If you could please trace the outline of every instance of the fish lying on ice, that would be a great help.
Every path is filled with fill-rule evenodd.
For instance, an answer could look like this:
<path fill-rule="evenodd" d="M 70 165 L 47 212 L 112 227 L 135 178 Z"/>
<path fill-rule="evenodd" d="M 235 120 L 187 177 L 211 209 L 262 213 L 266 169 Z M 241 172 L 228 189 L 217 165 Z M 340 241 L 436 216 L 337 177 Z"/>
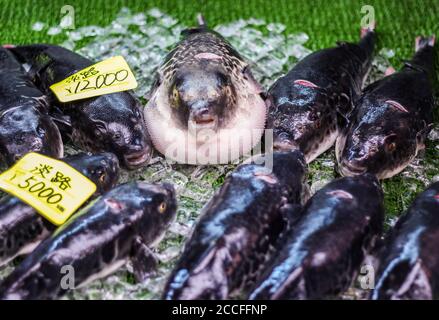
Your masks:
<path fill-rule="evenodd" d="M 266 269 L 249 295 L 249 299 L 317 299 L 340 293 L 347 289 L 352 282 L 367 252 L 381 235 L 384 216 L 383 207 L 383 193 L 377 179 L 373 175 L 367 174 L 354 177 L 341 178 L 331 182 L 317 192 L 305 205 L 298 221 L 282 241 L 282 246 L 271 263 Z"/>
<path fill-rule="evenodd" d="M 49 236 L 57 227 L 46 220 L 32 207 L 13 196 L 6 196 L 0 200 L 0 267 L 20 255 L 26 255 L 32 251 L 41 241 Z M 80 153 L 76 155 L 67 157 L 62 160 L 90 179 L 97 187 L 95 195 L 99 195 L 110 190 L 117 182 L 119 175 L 119 163 L 117 157 L 111 153 L 91 154 Z"/>
<path fill-rule="evenodd" d="M 364 29 L 359 44 L 340 42 L 337 47 L 320 50 L 309 55 L 297 63 L 292 70 L 275 82 L 268 92 L 273 106 L 269 112 L 268 128 L 273 129 L 273 144 L 275 149 L 288 150 L 299 148 L 304 153 L 308 164 L 334 144 L 339 132 L 346 124 L 345 119 L 360 95 L 364 80 L 370 69 L 376 36 L 373 30 Z"/>
<path fill-rule="evenodd" d="M 416 156 L 419 151 L 425 147 L 424 143 L 432 124 L 432 118 L 434 103 L 432 79 L 435 75 L 434 61 L 434 37 L 426 38 L 418 37 L 416 41 L 416 52 L 412 60 L 408 61 L 400 71 L 386 77 L 368 86 L 357 103 L 354 111 L 350 117 L 350 124 L 347 130 L 340 135 L 336 143 L 336 152 L 339 170 L 342 175 L 349 176 L 368 172 L 377 175 L 379 179 L 390 178 L 403 170 Z"/>
<path fill-rule="evenodd" d="M 176 207 L 175 193 L 173 188 L 170 184 L 154 185 L 143 182 L 135 182 L 118 186 L 95 201 L 74 216 L 64 225 L 57 229 L 51 237 L 43 241 L 0 285 L 0 299 L 52 299 L 63 295 L 70 287 L 62 286 L 62 281 L 65 274 L 63 267 L 70 266 L 74 272 L 74 288 L 82 286 L 93 280 L 109 275 L 123 265 L 128 259 L 132 260 L 135 278 L 142 281 L 148 276 L 157 261 L 150 247 L 160 238 L 175 217 Z"/>
<path fill-rule="evenodd" d="M 274 154 L 272 171 L 269 166 L 258 164 L 243 164 L 228 176 L 220 189 L 205 207 L 191 237 L 187 242 L 181 258 L 170 276 L 164 291 L 163 298 L 170 300 L 216 299 L 225 299 L 239 290 L 243 290 L 253 282 L 272 253 L 279 237 L 287 225 L 283 209 L 300 203 L 307 165 L 300 150 L 293 152 L 283 152 Z"/>
<path fill-rule="evenodd" d="M 166 156 L 179 162 L 192 164 L 225 163 L 235 160 L 247 153 L 259 142 L 264 130 L 267 110 L 263 89 L 253 76 L 248 65 L 234 48 L 219 34 L 207 28 L 203 20 L 198 27 L 182 32 L 183 38 L 167 56 L 162 66 L 158 69 L 155 82 L 148 97 L 149 101 L 144 111 L 146 123 L 154 145 L 158 151 Z"/>
<path fill-rule="evenodd" d="M 423 192 L 417 196 L 405 215 L 400 218 L 395 226 L 391 231 L 380 254 L 380 264 L 376 277 L 375 288 L 371 296 L 372 299 L 431 299 L 439 297 L 439 182 L 436 182 Z"/>
<path fill-rule="evenodd" d="M 14 47 L 10 49 L 18 58 L 24 64 L 31 68 L 28 73 L 41 90 L 48 95 L 67 117 L 62 117 L 61 121 L 65 126 L 67 121 L 71 127 L 71 136 L 73 143 L 85 150 L 92 152 L 111 152 L 117 155 L 121 164 L 130 169 L 136 168 L 147 163 L 151 155 L 152 149 L 144 120 L 140 102 L 131 91 L 118 92 L 66 103 L 59 103 L 49 88 L 53 84 L 63 80 L 69 76 L 93 64 L 90 60 L 59 46 L 49 45 L 30 45 Z"/>
<path fill-rule="evenodd" d="M 27 153 L 32 152 L 37 152 L 45 154 L 52 157 L 59 158 L 63 156 L 63 145 L 60 133 L 57 127 L 48 114 L 49 110 L 49 105 L 46 97 L 30 80 L 21 65 L 7 49 L 0 47 L 0 153 L 8 165 L 11 165 Z"/>

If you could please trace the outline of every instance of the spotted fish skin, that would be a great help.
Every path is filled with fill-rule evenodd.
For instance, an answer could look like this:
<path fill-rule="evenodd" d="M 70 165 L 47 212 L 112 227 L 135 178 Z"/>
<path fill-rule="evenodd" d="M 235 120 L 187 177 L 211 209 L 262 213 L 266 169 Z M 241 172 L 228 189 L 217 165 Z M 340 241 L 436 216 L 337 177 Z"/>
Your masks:
<path fill-rule="evenodd" d="M 337 294 L 347 289 L 355 277 L 357 271 L 364 257 L 364 252 L 370 249 L 375 241 L 381 234 L 384 216 L 383 209 L 383 193 L 377 179 L 372 175 L 364 175 L 356 177 L 341 178 L 331 182 L 321 189 L 308 201 L 292 231 L 286 235 L 281 248 L 276 254 L 272 262 L 252 290 L 248 299 L 319 299 L 331 295 Z"/>
<path fill-rule="evenodd" d="M 33 151 L 45 154 L 52 157 L 59 158 L 63 156 L 63 146 L 60 132 L 48 114 L 49 110 L 49 105 L 46 96 L 33 84 L 20 64 L 15 58 L 7 49 L 0 47 L 0 153 L 8 165 L 11 165 L 26 154 Z"/>
<path fill-rule="evenodd" d="M 182 39 L 168 55 L 157 71 L 156 80 L 148 97 L 148 103 L 144 111 L 146 123 L 153 142 L 157 150 L 168 157 L 180 162 L 194 164 L 199 163 L 197 158 L 210 148 L 216 152 L 218 144 L 222 155 L 228 153 L 224 160 L 215 159 L 217 163 L 225 163 L 235 160 L 250 150 L 260 140 L 265 126 L 267 107 L 263 88 L 254 78 L 248 64 L 230 44 L 219 34 L 211 30 L 205 24 L 198 27 L 186 30 L 182 34 Z M 169 147 L 170 143 L 179 150 L 177 156 Z M 238 141 L 243 146 L 242 150 L 234 145 L 231 141 Z M 181 146 L 186 146 L 183 151 Z"/>
<path fill-rule="evenodd" d="M 77 214 L 64 225 L 57 230 L 51 237 L 45 240 L 0 284 L 0 299 L 53 299 L 61 296 L 67 291 L 61 287 L 61 280 L 65 275 L 62 270 L 63 266 L 71 266 L 74 271 L 74 286 L 78 287 L 113 272 L 130 258 L 139 258 L 133 261 L 133 267 L 143 268 L 142 262 L 148 252 L 148 247 L 160 237 L 175 217 L 176 205 L 174 188 L 170 184 L 153 185 L 142 182 L 135 182 L 118 186 L 101 197 Z"/>
<path fill-rule="evenodd" d="M 375 283 L 375 288 L 371 295 L 371 299 L 432 299 L 439 296 L 439 251 L 437 246 L 439 239 L 439 182 L 436 182 L 420 194 L 416 198 L 405 214 L 399 220 L 386 239 L 384 247 L 379 255 L 380 261 Z"/>
<path fill-rule="evenodd" d="M 335 142 L 337 136 L 346 123 L 345 119 L 353 107 L 353 103 L 359 98 L 364 80 L 370 69 L 372 60 L 375 40 L 375 31 L 366 31 L 359 43 L 339 43 L 337 47 L 320 50 L 309 55 L 297 63 L 290 72 L 276 81 L 269 90 L 269 95 L 273 101 L 269 113 L 269 128 L 273 128 L 274 148 L 281 150 L 300 149 L 305 155 L 308 163 L 312 161 L 319 155 L 331 147 Z"/>
<path fill-rule="evenodd" d="M 29 75 L 39 87 L 43 91 L 50 97 L 52 103 L 57 105 L 67 117 L 61 118 L 63 122 L 67 121 L 71 127 L 70 135 L 74 143 L 85 150 L 92 152 L 111 152 L 117 155 L 121 164 L 130 169 L 134 169 L 148 163 L 152 150 L 150 141 L 144 121 L 140 102 L 131 91 L 118 92 L 66 103 L 59 103 L 49 87 L 53 84 L 63 80 L 69 76 L 93 64 L 90 60 L 59 46 L 49 45 L 31 45 L 27 46 L 18 46 L 10 49 L 22 63 L 30 66 Z"/>
<path fill-rule="evenodd" d="M 33 250 L 41 241 L 49 236 L 56 228 L 55 226 L 43 218 L 35 209 L 13 196 L 6 196 L 0 200 L 0 267 L 18 256 L 27 254 Z M 95 195 L 101 194 L 109 190 L 116 185 L 119 175 L 119 163 L 117 157 L 110 153 L 105 153 L 93 155 L 82 153 L 72 156 L 67 157 L 63 160 L 94 182 L 97 188 Z"/>
<path fill-rule="evenodd" d="M 274 154 L 273 170 L 258 164 L 244 164 L 237 168 L 226 180 L 220 189 L 203 210 L 201 217 L 185 247 L 183 254 L 169 278 L 162 298 L 170 300 L 215 299 L 225 299 L 238 290 L 243 290 L 253 282 L 264 264 L 270 257 L 280 235 L 285 229 L 287 224 L 282 209 L 288 204 L 299 204 L 306 166 L 303 156 L 300 152 Z"/>
<path fill-rule="evenodd" d="M 424 143 L 431 127 L 433 121 L 432 117 L 434 105 L 433 88 L 433 78 L 435 73 L 434 62 L 434 38 L 417 38 L 417 50 L 414 56 L 400 71 L 386 77 L 368 86 L 356 104 L 355 110 L 350 117 L 350 126 L 338 137 L 336 145 L 336 153 L 338 161 L 338 169 L 343 176 L 350 176 L 367 172 L 377 175 L 379 179 L 390 178 L 403 170 L 416 156 L 419 151 L 424 148 Z"/>

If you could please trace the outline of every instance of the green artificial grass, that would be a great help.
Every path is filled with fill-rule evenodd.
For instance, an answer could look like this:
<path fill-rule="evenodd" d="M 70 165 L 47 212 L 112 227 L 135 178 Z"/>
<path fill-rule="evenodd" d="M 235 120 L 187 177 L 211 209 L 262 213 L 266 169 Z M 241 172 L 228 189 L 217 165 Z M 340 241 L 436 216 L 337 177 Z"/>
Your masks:
<path fill-rule="evenodd" d="M 412 55 L 416 35 L 439 33 L 439 1 L 435 0 L 293 0 L 168 0 L 139 1 L 103 0 L 80 0 L 67 2 L 63 0 L 0 0 L 0 26 L 1 42 L 18 44 L 43 42 L 60 43 L 65 37 L 61 35 L 49 36 L 44 32 L 31 31 L 32 24 L 37 21 L 45 22 L 50 26 L 58 25 L 62 16 L 60 12 L 63 5 L 70 4 L 75 8 L 75 21 L 76 27 L 88 25 L 106 25 L 112 21 L 122 6 L 127 6 L 134 12 L 156 7 L 189 25 L 194 24 L 196 14 L 200 12 L 204 15 L 210 25 L 227 23 L 241 18 L 245 19 L 253 17 L 266 19 L 271 22 L 279 22 L 287 26 L 287 31 L 292 33 L 300 31 L 307 33 L 311 38 L 307 45 L 314 50 L 332 45 L 339 40 L 358 40 L 361 19 L 363 15 L 360 8 L 364 5 L 372 5 L 375 9 L 379 42 L 378 47 L 394 48 L 396 53 L 391 62 L 396 66 L 400 66 L 402 61 Z"/>

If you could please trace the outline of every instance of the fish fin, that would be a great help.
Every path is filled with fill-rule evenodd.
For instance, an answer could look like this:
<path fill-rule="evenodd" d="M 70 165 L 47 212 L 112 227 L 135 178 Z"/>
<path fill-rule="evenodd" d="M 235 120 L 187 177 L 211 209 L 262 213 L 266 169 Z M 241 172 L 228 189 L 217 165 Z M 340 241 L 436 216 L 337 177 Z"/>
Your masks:
<path fill-rule="evenodd" d="M 153 251 L 146 245 L 144 243 L 140 237 L 137 237 L 134 242 L 132 255 L 131 259 L 132 263 L 134 276 L 137 282 L 144 282 L 150 275 L 154 274 L 157 269 L 158 265 L 158 259 Z"/>
<path fill-rule="evenodd" d="M 64 136 L 64 133 L 70 137 L 72 133 L 72 129 L 71 118 L 63 113 L 58 107 L 55 106 L 51 108 L 54 111 L 51 111 L 50 115 L 52 119 L 58 127 L 61 132 Z"/>
<path fill-rule="evenodd" d="M 208 30 L 208 27 L 206 21 L 204 17 L 201 13 L 198 13 L 197 16 L 197 22 L 198 26 L 196 27 L 188 28 L 182 31 L 181 34 L 182 37 L 186 37 L 190 35 L 195 33 L 204 32 Z"/>
<path fill-rule="evenodd" d="M 435 43 L 435 35 L 431 35 L 433 36 L 426 37 L 418 36 L 415 40 L 415 48 L 416 52 L 417 52 L 426 47 L 431 46 L 429 47 L 434 47 Z"/>
<path fill-rule="evenodd" d="M 362 27 L 360 30 L 360 34 L 361 38 L 365 37 L 369 32 L 375 32 L 376 26 L 376 21 L 372 21 L 374 22 L 370 25 L 366 27 Z"/>
<path fill-rule="evenodd" d="M 144 95 L 144 99 L 148 100 L 147 101 L 151 100 L 157 89 L 161 84 L 161 77 L 159 73 L 157 73 L 154 81 L 152 87 L 151 85 L 151 89 Z"/>
<path fill-rule="evenodd" d="M 432 122 L 431 124 L 426 124 L 424 128 L 419 131 L 416 136 L 418 147 L 418 151 L 421 150 L 425 149 L 425 140 L 426 140 L 428 135 L 433 127 L 433 126 Z"/>
<path fill-rule="evenodd" d="M 197 21 L 200 28 L 207 28 L 207 24 L 204 16 L 200 13 L 198 13 L 197 16 Z"/>
<path fill-rule="evenodd" d="M 265 92 L 264 88 L 262 86 L 254 77 L 250 69 L 249 65 L 247 65 L 243 68 L 242 72 L 244 76 L 244 77 L 248 82 L 250 84 L 250 88 L 254 94 L 262 94 L 264 99 Z"/>

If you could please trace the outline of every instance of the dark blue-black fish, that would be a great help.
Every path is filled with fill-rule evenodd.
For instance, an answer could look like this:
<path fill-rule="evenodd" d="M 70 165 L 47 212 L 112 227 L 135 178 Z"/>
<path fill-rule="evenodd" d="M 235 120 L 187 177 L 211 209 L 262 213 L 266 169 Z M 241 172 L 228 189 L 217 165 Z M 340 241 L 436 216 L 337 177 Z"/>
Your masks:
<path fill-rule="evenodd" d="M 439 297 L 439 182 L 436 182 L 420 194 L 416 198 L 408 210 L 398 221 L 387 238 L 379 256 L 379 268 L 376 276 L 375 288 L 371 296 L 374 299 L 433 299 Z"/>
<path fill-rule="evenodd" d="M 282 244 L 275 257 L 259 279 L 249 295 L 249 299 L 318 299 L 338 294 L 347 289 L 354 279 L 365 256 L 365 252 L 369 251 L 381 234 L 384 216 L 383 207 L 383 193 L 377 179 L 372 175 L 363 175 L 355 177 L 351 177 L 334 180 L 318 191 L 307 203 L 300 214 L 298 221 L 282 240 Z"/>
<path fill-rule="evenodd" d="M 269 91 L 269 95 L 272 100 L 272 105 L 269 111 L 268 127 L 273 129 L 274 147 L 281 150 L 299 149 L 304 153 L 308 163 L 314 159 L 333 145 L 340 131 L 347 124 L 345 119 L 353 107 L 353 103 L 359 98 L 364 80 L 371 66 L 375 40 L 375 32 L 371 30 L 362 30 L 362 38 L 359 43 L 339 43 L 337 47 L 320 50 L 311 54 L 300 61 L 287 74 L 276 81 Z"/>
<path fill-rule="evenodd" d="M 375 174 L 380 179 L 390 178 L 403 170 L 425 146 L 424 144 L 433 122 L 434 95 L 433 86 L 435 74 L 435 66 L 434 37 L 426 38 L 419 37 L 416 41 L 416 52 L 412 60 L 408 61 L 400 71 L 386 77 L 368 86 L 361 97 L 356 103 L 354 111 L 350 116 L 350 125 L 338 138 L 336 144 L 336 152 L 339 170 L 342 175 L 349 176 L 367 172 Z"/>

